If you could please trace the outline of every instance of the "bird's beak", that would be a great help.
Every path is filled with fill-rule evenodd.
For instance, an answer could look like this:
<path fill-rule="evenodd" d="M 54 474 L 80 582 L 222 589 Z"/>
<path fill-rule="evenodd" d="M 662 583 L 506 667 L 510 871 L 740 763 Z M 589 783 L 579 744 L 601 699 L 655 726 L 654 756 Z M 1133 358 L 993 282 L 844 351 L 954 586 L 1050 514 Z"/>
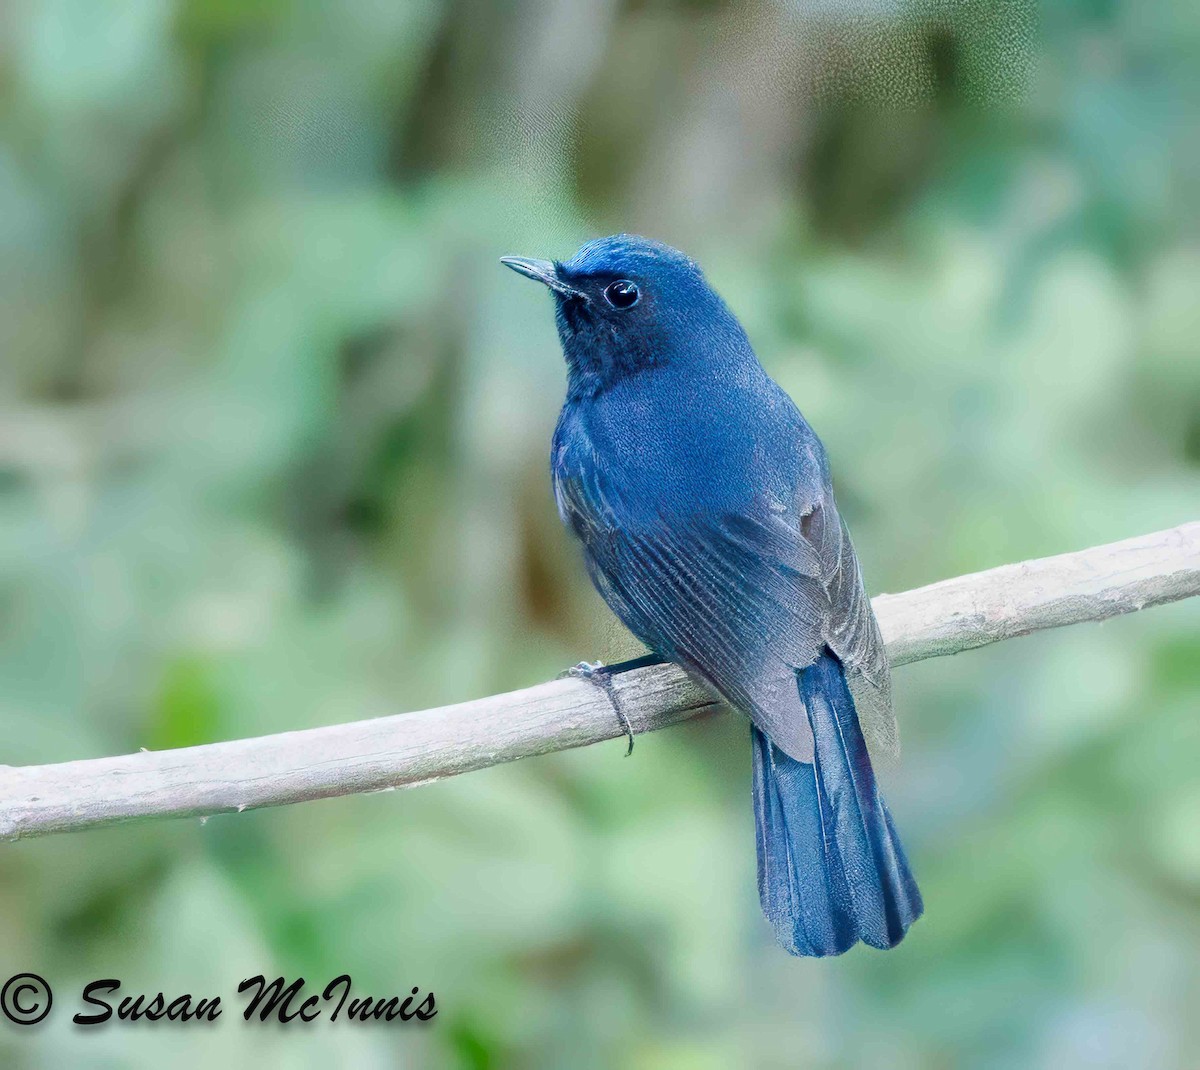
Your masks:
<path fill-rule="evenodd" d="M 584 293 L 572 287 L 559 278 L 555 265 L 552 261 L 514 256 L 500 257 L 501 263 L 522 275 L 542 283 L 557 293 L 570 297 L 587 298 Z"/>

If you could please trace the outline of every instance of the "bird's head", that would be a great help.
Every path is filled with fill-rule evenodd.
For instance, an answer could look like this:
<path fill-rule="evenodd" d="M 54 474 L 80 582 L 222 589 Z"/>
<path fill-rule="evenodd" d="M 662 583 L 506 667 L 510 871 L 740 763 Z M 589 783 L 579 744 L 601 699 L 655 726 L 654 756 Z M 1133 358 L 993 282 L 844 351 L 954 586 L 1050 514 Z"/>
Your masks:
<path fill-rule="evenodd" d="M 750 349 L 739 324 L 705 279 L 698 265 L 679 250 L 643 237 L 622 234 L 588 242 L 567 262 L 513 257 L 501 258 L 506 266 L 549 287 L 555 299 L 558 330 L 569 370 L 571 391 L 575 393 L 600 393 L 621 379 L 647 369 L 673 363 L 733 358 Z"/>

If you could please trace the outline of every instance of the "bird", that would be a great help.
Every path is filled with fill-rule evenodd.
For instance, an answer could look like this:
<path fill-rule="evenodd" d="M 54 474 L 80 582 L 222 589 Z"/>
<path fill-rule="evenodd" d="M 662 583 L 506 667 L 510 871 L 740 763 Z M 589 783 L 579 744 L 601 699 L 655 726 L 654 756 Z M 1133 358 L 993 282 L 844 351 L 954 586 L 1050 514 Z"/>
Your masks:
<path fill-rule="evenodd" d="M 565 262 L 507 255 L 501 263 L 549 288 L 567 371 L 567 392 L 551 443 L 552 486 L 560 518 L 580 542 L 591 581 L 617 617 L 650 651 L 639 663 L 674 662 L 750 719 L 760 906 L 779 944 L 792 955 L 822 957 L 841 954 L 859 942 L 882 950 L 896 946 L 923 911 L 922 898 L 875 776 L 873 762 L 893 761 L 899 751 L 887 656 L 848 531 L 836 507 L 826 450 L 795 404 L 758 361 L 744 328 L 692 259 L 666 243 L 621 233 L 588 242 Z M 585 663 L 579 668 L 612 694 L 610 669 Z"/>

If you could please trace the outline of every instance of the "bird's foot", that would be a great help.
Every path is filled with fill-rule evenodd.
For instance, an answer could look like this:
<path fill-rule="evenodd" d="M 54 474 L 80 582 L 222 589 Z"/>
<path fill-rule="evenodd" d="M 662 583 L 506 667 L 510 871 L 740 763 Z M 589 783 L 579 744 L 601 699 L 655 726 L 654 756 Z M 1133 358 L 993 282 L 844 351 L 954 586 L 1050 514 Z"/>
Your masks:
<path fill-rule="evenodd" d="M 584 680 L 600 688 L 606 694 L 622 728 L 628 739 L 627 757 L 632 754 L 634 743 L 634 733 L 630 722 L 621 705 L 613 684 L 614 667 L 605 666 L 602 662 L 591 663 L 583 661 L 565 671 L 561 676 Z"/>

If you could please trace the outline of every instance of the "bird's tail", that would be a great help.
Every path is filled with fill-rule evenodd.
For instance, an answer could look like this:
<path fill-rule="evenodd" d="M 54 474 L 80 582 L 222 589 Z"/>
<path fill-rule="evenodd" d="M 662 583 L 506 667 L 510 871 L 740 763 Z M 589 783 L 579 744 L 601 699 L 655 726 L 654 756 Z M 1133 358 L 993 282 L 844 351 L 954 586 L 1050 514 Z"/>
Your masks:
<path fill-rule="evenodd" d="M 813 665 L 798 672 L 798 682 L 815 739 L 812 765 L 790 758 L 754 726 L 754 796 L 761 905 L 781 945 L 793 955 L 822 956 L 840 954 L 860 940 L 876 948 L 893 948 L 924 909 L 922 900 L 888 811 L 879 792 L 841 663 L 827 649 Z"/>

